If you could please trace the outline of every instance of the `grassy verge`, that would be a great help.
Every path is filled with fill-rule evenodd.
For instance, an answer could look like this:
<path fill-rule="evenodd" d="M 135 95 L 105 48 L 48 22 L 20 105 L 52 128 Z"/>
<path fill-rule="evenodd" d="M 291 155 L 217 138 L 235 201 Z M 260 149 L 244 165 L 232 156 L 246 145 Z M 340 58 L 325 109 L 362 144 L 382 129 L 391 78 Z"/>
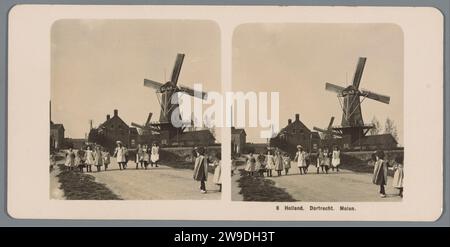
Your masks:
<path fill-rule="evenodd" d="M 344 154 L 343 156 L 342 154 L 341 164 L 340 168 L 349 170 L 354 172 L 361 173 L 366 173 L 373 174 L 374 168 L 374 166 L 368 165 L 368 161 L 359 160 L 359 159 Z M 394 177 L 393 176 L 394 172 L 392 170 L 388 170 L 388 176 Z"/>
<path fill-rule="evenodd" d="M 163 161 L 159 163 L 162 165 L 164 165 L 173 168 L 180 169 L 184 169 L 193 170 L 194 168 L 194 164 L 193 162 L 183 161 Z M 212 173 L 214 172 L 215 167 L 209 166 L 208 167 L 208 171 Z"/>
<path fill-rule="evenodd" d="M 81 173 L 77 171 L 65 171 L 64 165 L 59 165 L 61 172 L 57 176 L 61 185 L 60 187 L 63 191 L 66 199 L 71 200 L 121 200 L 121 198 L 115 194 L 103 184 L 95 182 L 95 178 L 90 175 Z"/>
<path fill-rule="evenodd" d="M 274 181 L 263 178 L 265 177 L 253 176 L 244 176 L 245 172 L 243 169 L 239 169 L 241 176 L 238 181 L 239 185 L 241 189 L 240 193 L 243 195 L 244 201 L 260 201 L 267 202 L 265 201 L 288 202 L 297 201 L 289 194 L 283 189 L 276 187 Z"/>

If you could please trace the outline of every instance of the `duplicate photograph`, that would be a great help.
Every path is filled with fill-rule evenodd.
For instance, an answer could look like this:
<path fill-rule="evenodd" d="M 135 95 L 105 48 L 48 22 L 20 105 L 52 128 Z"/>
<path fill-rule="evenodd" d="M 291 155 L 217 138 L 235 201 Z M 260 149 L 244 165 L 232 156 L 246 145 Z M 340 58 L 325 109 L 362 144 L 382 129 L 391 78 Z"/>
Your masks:
<path fill-rule="evenodd" d="M 220 134 L 212 125 L 196 123 L 210 120 L 192 117 L 191 101 L 207 101 L 208 91 L 219 91 L 221 87 L 220 76 L 220 30 L 213 21 L 166 20 L 120 20 L 64 19 L 54 22 L 51 31 L 51 81 L 50 118 L 50 199 L 63 200 L 221 200 L 221 153 Z M 201 91 L 194 89 L 194 83 L 203 86 Z"/>
<path fill-rule="evenodd" d="M 403 199 L 404 155 L 403 138 L 403 31 L 395 24 L 336 24 L 256 23 L 243 24 L 236 28 L 233 37 L 232 91 L 253 92 L 279 92 L 279 122 L 273 124 L 271 138 L 260 138 L 261 127 L 233 127 L 231 131 L 232 163 L 232 201 L 276 201 L 281 202 L 294 201 L 317 202 L 397 202 Z M 255 111 L 247 105 L 247 111 Z"/>

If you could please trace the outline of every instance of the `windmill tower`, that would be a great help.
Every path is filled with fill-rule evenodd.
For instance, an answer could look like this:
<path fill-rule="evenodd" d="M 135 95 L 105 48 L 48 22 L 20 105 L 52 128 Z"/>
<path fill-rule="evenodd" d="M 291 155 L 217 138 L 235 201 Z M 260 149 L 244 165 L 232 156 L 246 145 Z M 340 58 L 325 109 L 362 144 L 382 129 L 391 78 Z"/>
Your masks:
<path fill-rule="evenodd" d="M 389 104 L 390 100 L 390 97 L 359 88 L 362 76 L 366 61 L 366 57 L 360 57 L 356 69 L 353 79 L 352 84 L 346 87 L 339 86 L 331 83 L 326 83 L 325 88 L 328 91 L 336 93 L 342 112 L 342 117 L 341 126 L 331 127 L 332 132 L 329 131 L 330 127 L 326 131 L 335 135 L 346 136 L 350 137 L 351 143 L 354 143 L 365 136 L 369 130 L 374 127 L 371 124 L 367 125 L 363 122 L 361 107 L 361 103 L 367 98 L 383 103 Z"/>
<path fill-rule="evenodd" d="M 161 108 L 159 122 L 157 123 L 149 123 L 149 127 L 154 127 L 160 134 L 161 138 L 167 140 L 172 138 L 177 137 L 183 133 L 184 127 L 175 127 L 171 122 L 171 117 L 173 112 L 178 108 L 178 104 L 171 103 L 171 99 L 173 95 L 179 92 L 187 94 L 193 97 L 198 97 L 202 99 L 206 99 L 207 95 L 205 92 L 198 92 L 190 88 L 178 85 L 178 81 L 182 66 L 185 55 L 183 54 L 177 54 L 170 81 L 167 81 L 165 84 L 148 79 L 144 79 L 144 86 L 149 87 L 155 89 L 159 103 Z"/>

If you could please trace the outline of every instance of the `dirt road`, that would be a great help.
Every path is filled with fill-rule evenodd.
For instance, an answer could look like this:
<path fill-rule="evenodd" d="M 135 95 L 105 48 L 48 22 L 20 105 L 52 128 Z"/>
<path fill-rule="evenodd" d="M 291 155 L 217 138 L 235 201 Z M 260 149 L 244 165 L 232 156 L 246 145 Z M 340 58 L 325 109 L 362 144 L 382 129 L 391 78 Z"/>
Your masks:
<path fill-rule="evenodd" d="M 96 182 L 103 183 L 116 194 L 121 198 L 125 200 L 220 200 L 221 194 L 218 190 L 218 186 L 212 182 L 213 174 L 209 174 L 206 186 L 208 191 L 206 194 L 201 194 L 199 189 L 200 183 L 192 179 L 193 171 L 188 169 L 176 169 L 165 166 L 160 166 L 157 168 L 150 168 L 146 170 L 140 169 L 136 170 L 134 161 L 129 161 L 127 170 L 120 170 L 114 158 L 112 158 L 108 171 L 88 173 L 96 178 Z"/>
<path fill-rule="evenodd" d="M 275 176 L 265 179 L 270 179 L 274 181 L 276 187 L 282 188 L 294 198 L 299 201 L 312 201 L 319 202 L 323 201 L 332 202 L 359 202 L 386 201 L 390 202 L 395 201 L 399 201 L 402 199 L 397 196 L 398 191 L 391 186 L 392 181 L 392 177 L 388 177 L 388 184 L 386 187 L 387 198 L 381 198 L 378 193 L 379 187 L 372 183 L 372 174 L 364 173 L 358 173 L 348 170 L 342 170 L 338 173 L 330 171 L 329 174 L 316 174 L 315 167 L 310 166 L 308 175 L 299 175 L 296 167 L 290 168 L 290 174 L 286 176 L 284 174 L 280 177 Z M 232 194 L 237 195 L 239 187 L 233 185 L 233 189 L 237 189 Z M 237 183 L 237 179 L 234 179 L 233 183 Z"/>

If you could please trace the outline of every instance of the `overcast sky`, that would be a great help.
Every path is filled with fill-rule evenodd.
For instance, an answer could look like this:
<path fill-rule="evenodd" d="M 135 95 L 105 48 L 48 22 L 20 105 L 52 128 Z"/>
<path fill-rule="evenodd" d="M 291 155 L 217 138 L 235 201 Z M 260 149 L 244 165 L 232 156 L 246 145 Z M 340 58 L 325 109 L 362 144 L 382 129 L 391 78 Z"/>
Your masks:
<path fill-rule="evenodd" d="M 106 114 L 113 114 L 113 110 L 118 109 L 120 117 L 128 124 L 132 122 L 144 123 L 149 112 L 154 112 L 152 120 L 158 120 L 160 107 L 154 90 L 143 86 L 144 78 L 162 82 L 169 81 L 177 52 L 186 54 L 179 79 L 179 84 L 192 87 L 194 83 L 202 83 L 204 89 L 217 91 L 221 90 L 220 67 L 220 30 L 216 24 L 208 21 L 138 20 L 60 20 L 53 25 L 51 35 L 51 86 L 52 120 L 57 123 L 63 123 L 68 137 L 77 138 L 84 137 L 89 130 L 89 120 L 93 120 L 95 127 L 106 120 Z"/>
<path fill-rule="evenodd" d="M 392 97 L 389 105 L 366 98 L 362 105 L 363 120 L 368 124 L 374 116 L 383 124 L 387 117 L 393 119 L 398 129 L 399 143 L 403 144 L 403 35 L 401 30 L 398 26 L 390 24 L 245 24 L 240 26 L 235 30 L 233 38 L 233 91 L 280 91 L 280 117 L 281 127 L 285 126 L 289 118 L 295 119 L 295 113 L 299 113 L 302 120 L 310 130 L 314 126 L 323 127 L 327 126 L 331 116 L 336 116 L 335 124 L 341 124 L 342 112 L 335 94 L 324 90 L 326 82 L 344 86 L 351 84 L 356 65 L 359 57 L 367 57 L 366 65 L 363 74 L 360 87 Z M 259 138 L 259 128 L 246 128 L 247 138 L 249 142 L 265 142 Z"/>

